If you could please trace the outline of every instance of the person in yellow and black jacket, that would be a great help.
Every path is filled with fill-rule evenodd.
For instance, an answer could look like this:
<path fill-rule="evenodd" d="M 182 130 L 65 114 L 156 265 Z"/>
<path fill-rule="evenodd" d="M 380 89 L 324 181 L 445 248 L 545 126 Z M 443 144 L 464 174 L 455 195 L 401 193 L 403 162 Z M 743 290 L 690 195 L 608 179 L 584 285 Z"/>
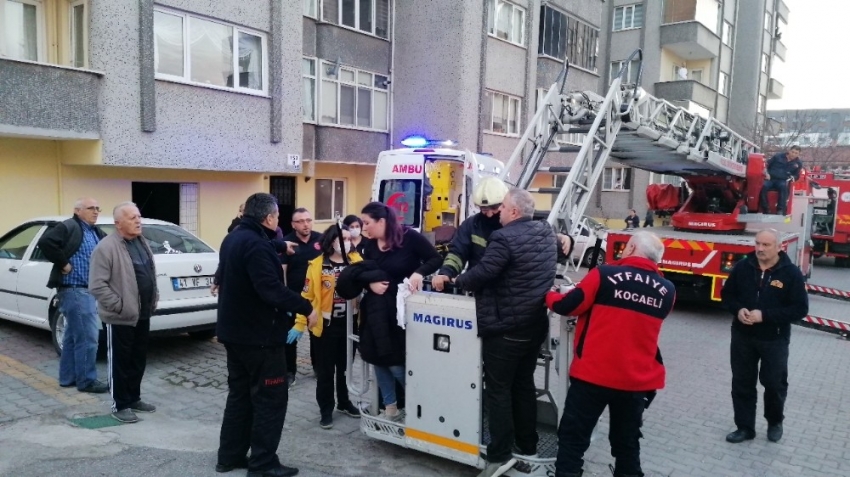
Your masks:
<path fill-rule="evenodd" d="M 356 418 L 360 418 L 360 411 L 349 399 L 345 375 L 346 369 L 346 339 L 348 302 L 336 293 L 336 283 L 341 271 L 348 265 L 362 260 L 357 251 L 352 250 L 351 237 L 347 227 L 334 224 L 324 232 L 319 242 L 321 254 L 309 262 L 302 296 L 310 301 L 314 309 L 319 311 L 323 317 L 310 330 L 310 353 L 316 379 L 316 399 L 320 409 L 320 426 L 325 430 L 333 427 L 334 393 L 334 377 L 336 384 L 336 408 L 341 412 Z M 295 324 L 289 333 L 287 342 L 291 343 L 297 340 L 307 327 L 306 317 L 297 314 Z"/>

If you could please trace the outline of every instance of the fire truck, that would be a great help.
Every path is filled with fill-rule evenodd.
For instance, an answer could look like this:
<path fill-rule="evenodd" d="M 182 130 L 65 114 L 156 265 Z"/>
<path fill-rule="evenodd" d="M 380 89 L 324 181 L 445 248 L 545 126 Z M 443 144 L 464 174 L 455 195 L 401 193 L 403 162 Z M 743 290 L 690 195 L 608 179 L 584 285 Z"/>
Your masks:
<path fill-rule="evenodd" d="M 752 249 L 752 230 L 758 227 L 784 226 L 796 220 L 795 213 L 810 207 L 806 195 L 793 196 L 789 216 L 747 213 L 761 186 L 757 174 L 763 174 L 764 163 L 755 146 L 715 119 L 701 117 L 665 100 L 653 97 L 640 87 L 641 73 L 634 83 L 627 82 L 627 72 L 622 69 L 604 97 L 592 91 L 566 91 L 567 62 L 563 73 L 547 92 L 504 168 L 481 171 L 498 174 L 506 182 L 534 193 L 555 195 L 552 210 L 536 213 L 559 232 L 577 234 L 590 199 L 609 158 L 632 167 L 684 177 L 695 189 L 674 214 L 671 230 L 681 235 L 667 237 L 705 247 L 711 259 L 685 256 L 672 259 L 683 272 L 715 259 L 731 263 L 738 257 L 721 254 L 722 235 L 711 232 L 723 231 L 740 241 L 739 255 Z M 483 406 L 483 376 L 474 297 L 458 294 L 424 292 L 408 297 L 401 312 L 406 329 L 406 413 L 402 421 L 388 419 L 379 412 L 378 390 L 368 364 L 355 371 L 351 350 L 357 338 L 351 330 L 353 319 L 349 319 L 348 385 L 353 396 L 363 396 L 371 404 L 363 410 L 360 428 L 369 437 L 459 462 L 479 469 L 487 466 L 484 454 L 490 439 L 487 413 Z M 557 430 L 568 385 L 567 373 L 571 362 L 573 325 L 569 317 L 551 316 L 556 330 L 540 349 L 537 412 L 539 443 L 535 456 L 514 455 L 517 464 L 500 476 L 553 476 L 557 444 Z M 556 172 L 542 165 L 548 152 L 577 152 L 571 166 L 561 166 L 557 172 L 567 174 L 562 187 L 532 189 L 536 174 Z M 426 174 L 427 157 L 434 150 L 412 160 L 413 174 L 425 195 L 429 186 L 436 195 L 433 172 Z M 808 238 L 789 229 L 782 242 L 797 261 Z M 387 201 L 397 192 L 389 192 L 392 169 L 377 176 L 372 196 Z M 453 203 L 453 193 L 465 194 L 471 188 L 465 181 L 450 191 L 447 210 L 469 205 L 462 197 Z M 580 146 L 559 142 L 570 133 L 586 135 Z M 638 49 L 624 64 L 636 60 L 642 72 L 642 53 Z M 609 230 L 608 248 L 618 241 Z M 421 203 L 413 191 L 409 204 Z M 440 220 L 432 219 L 433 223 L 447 223 L 441 211 Z"/>
<path fill-rule="evenodd" d="M 823 172 L 816 166 L 807 176 L 808 182 L 807 187 L 814 197 L 821 199 L 820 203 L 814 209 L 812 236 L 813 242 L 813 253 L 816 258 L 822 256 L 834 257 L 836 266 L 843 267 L 850 267 L 850 174 L 843 174 L 835 172 Z"/>
<path fill-rule="evenodd" d="M 664 241 L 666 249 L 661 265 L 666 277 L 677 286 L 677 297 L 719 301 L 723 283 L 736 263 L 753 250 L 754 236 L 760 229 L 773 228 L 780 232 L 781 247 L 806 276 L 810 278 L 814 253 L 812 246 L 813 219 L 823 202 L 812 196 L 809 179 L 804 173 L 797 181 L 788 184 L 790 192 L 786 208 L 787 215 L 772 215 L 747 212 L 760 210 L 759 197 L 764 180 L 765 157 L 758 153 L 749 153 L 746 163 L 724 164 L 715 171 L 677 171 L 683 182 L 679 188 L 672 185 L 651 185 L 647 190 L 647 200 L 651 209 L 672 211 L 670 225 L 651 229 Z M 608 260 L 618 260 L 634 230 L 609 231 Z M 775 212 L 779 194 L 772 192 L 768 194 L 769 212 Z"/>

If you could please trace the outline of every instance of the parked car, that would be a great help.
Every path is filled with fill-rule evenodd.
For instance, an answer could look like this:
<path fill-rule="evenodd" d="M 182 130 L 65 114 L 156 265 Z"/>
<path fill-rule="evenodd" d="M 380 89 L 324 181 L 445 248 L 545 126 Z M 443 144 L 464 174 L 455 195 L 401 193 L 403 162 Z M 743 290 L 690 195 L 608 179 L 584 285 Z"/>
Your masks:
<path fill-rule="evenodd" d="M 605 258 L 607 241 L 607 228 L 603 224 L 588 216 L 584 216 L 580 225 L 579 233 L 575 238 L 576 242 L 572 256 L 573 261 L 580 260 L 580 264 L 589 268 L 592 262 L 594 249 L 596 245 L 597 236 L 602 238 L 601 247 L 597 259 L 597 265 L 601 265 L 605 262 Z"/>
<path fill-rule="evenodd" d="M 151 319 L 151 332 L 188 332 L 191 336 L 208 339 L 215 335 L 217 298 L 211 296 L 209 291 L 218 263 L 218 253 L 197 237 L 175 224 L 153 219 L 142 219 L 142 234 L 148 241 L 154 255 L 160 297 L 157 309 Z M 52 331 L 53 345 L 60 355 L 65 325 L 64 317 L 57 309 L 56 290 L 46 287 L 52 264 L 44 256 L 36 242 L 48 228 L 68 217 L 46 217 L 28 220 L 0 237 L 0 318 Z M 96 224 L 109 235 L 115 228 L 111 217 L 102 217 Z"/>

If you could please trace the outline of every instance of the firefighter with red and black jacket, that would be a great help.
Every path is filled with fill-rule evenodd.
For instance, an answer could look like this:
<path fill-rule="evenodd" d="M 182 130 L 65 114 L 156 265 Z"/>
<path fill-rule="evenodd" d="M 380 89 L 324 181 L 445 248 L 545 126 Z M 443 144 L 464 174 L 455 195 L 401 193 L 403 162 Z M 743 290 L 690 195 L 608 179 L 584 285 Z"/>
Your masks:
<path fill-rule="evenodd" d="M 565 294 L 554 291 L 547 293 L 546 304 L 552 311 L 565 316 L 578 316 L 573 359 L 569 370 L 570 384 L 558 432 L 559 446 L 556 464 L 556 477 L 578 477 L 582 475 L 583 455 L 589 446 L 592 432 L 605 407 L 609 407 L 610 419 L 609 439 L 615 462 L 614 475 L 618 477 L 642 476 L 639 439 L 643 412 L 659 389 L 664 388 L 665 372 L 658 343 L 662 323 L 672 309 L 675 298 L 675 286 L 663 277 L 657 268 L 664 251 L 663 243 L 653 233 L 641 231 L 634 234 L 626 246 L 621 260 L 595 268 L 572 290 Z"/>

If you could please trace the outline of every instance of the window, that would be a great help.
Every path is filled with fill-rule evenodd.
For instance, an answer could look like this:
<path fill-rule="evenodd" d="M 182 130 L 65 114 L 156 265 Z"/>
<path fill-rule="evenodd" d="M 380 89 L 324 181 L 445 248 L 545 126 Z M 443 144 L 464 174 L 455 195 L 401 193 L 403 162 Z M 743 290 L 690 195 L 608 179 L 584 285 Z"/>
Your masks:
<path fill-rule="evenodd" d="M 490 106 L 489 131 L 495 133 L 510 135 L 519 135 L 520 122 L 519 117 L 521 113 L 520 104 L 520 98 L 515 97 L 500 93 L 488 91 L 484 94 L 488 97 L 487 102 Z"/>
<path fill-rule="evenodd" d="M 339 66 L 328 62 L 321 62 L 320 116 L 320 124 L 331 124 L 386 131 L 388 127 L 388 97 L 387 90 L 388 80 L 387 76 L 367 72 Z"/>
<path fill-rule="evenodd" d="M 683 182 L 683 178 L 679 176 L 662 174 L 651 172 L 649 182 L 651 184 L 670 184 L 676 186 L 680 186 Z"/>
<path fill-rule="evenodd" d="M 634 5 L 631 5 L 614 8 L 614 19 L 612 31 L 616 31 L 637 28 L 641 28 L 643 23 L 643 8 L 642 4 L 638 4 Z"/>
<path fill-rule="evenodd" d="M 597 68 L 596 63 L 597 55 L 599 30 L 583 22 L 570 18 L 569 20 L 567 50 L 567 56 L 569 63 L 589 71 L 596 72 Z"/>
<path fill-rule="evenodd" d="M 762 73 L 768 73 L 769 67 L 769 55 L 766 53 L 762 53 L 761 70 Z"/>
<path fill-rule="evenodd" d="M 24 226 L 13 231 L 8 234 L 0 240 L 0 259 L 10 259 L 19 260 L 23 259 L 25 253 L 33 240 L 42 227 L 41 223 L 34 225 Z"/>
<path fill-rule="evenodd" d="M 70 9 L 69 13 L 70 21 L 70 64 L 75 67 L 82 68 L 86 66 L 87 62 L 88 21 L 85 0 L 78 0 L 70 4 Z"/>
<path fill-rule="evenodd" d="M 772 15 L 771 12 L 766 11 L 764 14 L 764 29 L 769 32 L 771 32 L 772 19 Z"/>
<path fill-rule="evenodd" d="M 488 21 L 488 33 L 493 36 L 521 46 L 525 46 L 525 19 L 526 9 L 503 0 L 491 0 Z"/>
<path fill-rule="evenodd" d="M 366 33 L 372 34 L 385 39 L 389 39 L 389 0 L 323 0 L 322 5 L 322 20 Z"/>
<path fill-rule="evenodd" d="M 541 17 L 538 53 L 558 59 L 563 60 L 566 56 L 566 45 L 567 39 L 568 19 L 566 15 L 547 6 L 541 7 Z"/>
<path fill-rule="evenodd" d="M 732 47 L 732 24 L 724 20 L 722 27 L 722 33 L 721 38 L 723 43 L 728 46 Z"/>
<path fill-rule="evenodd" d="M 718 76 L 718 83 L 717 90 L 719 94 L 726 96 L 728 95 L 729 80 L 729 76 L 725 73 L 721 71 Z"/>
<path fill-rule="evenodd" d="M 316 122 L 316 59 L 302 58 L 302 79 L 303 85 L 302 96 L 302 116 L 304 121 L 312 122 Z"/>
<path fill-rule="evenodd" d="M 317 10 L 318 6 L 317 4 L 319 0 L 303 0 L 303 15 L 308 17 L 317 18 Z"/>
<path fill-rule="evenodd" d="M 180 221 L 179 225 L 194 235 L 198 235 L 198 213 L 199 187 L 199 183 L 180 183 L 180 202 L 179 207 Z"/>
<path fill-rule="evenodd" d="M 637 78 L 639 71 L 639 60 L 632 60 L 631 62 L 621 61 L 615 61 L 611 63 L 610 76 L 610 82 L 613 82 L 615 78 L 617 78 L 621 69 L 625 66 L 626 70 L 626 74 L 623 81 L 632 84 L 637 83 Z"/>
<path fill-rule="evenodd" d="M 757 107 L 757 112 L 759 113 L 763 113 L 765 109 L 766 99 L 767 98 L 763 95 L 759 95 L 759 97 Z"/>
<path fill-rule="evenodd" d="M 690 79 L 694 81 L 701 82 L 702 82 L 702 78 L 703 70 L 699 69 L 697 70 L 691 70 L 690 73 Z"/>
<path fill-rule="evenodd" d="M 604 169 L 603 178 L 602 190 L 607 191 L 630 190 L 632 172 L 630 168 L 618 167 L 609 167 Z"/>
<path fill-rule="evenodd" d="M 265 34 L 222 23 L 168 10 L 157 8 L 154 13 L 154 59 L 157 78 L 174 80 L 253 93 L 265 93 L 267 89 L 267 40 Z"/>
<path fill-rule="evenodd" d="M 331 220 L 342 216 L 345 212 L 344 202 L 345 194 L 345 181 L 338 179 L 317 179 L 315 187 L 315 198 L 316 220 Z"/>
<path fill-rule="evenodd" d="M 409 227 L 419 227 L 421 220 L 422 188 L 422 180 L 418 179 L 393 179 L 382 181 L 380 185 L 379 198 L 380 201 L 396 211 L 400 223 Z"/>
<path fill-rule="evenodd" d="M 45 56 L 44 40 L 46 29 L 43 5 L 40 0 L 3 0 L 0 4 L 0 24 L 5 44 L 4 51 L 0 52 L 11 58 L 32 61 L 43 61 Z"/>
<path fill-rule="evenodd" d="M 191 253 L 215 253 L 215 251 L 190 232 L 179 226 L 174 225 L 156 224 L 145 224 L 142 228 L 142 234 L 147 241 L 154 255 L 178 254 Z M 114 232 L 115 228 L 114 224 L 98 225 L 105 233 L 110 234 Z"/>

